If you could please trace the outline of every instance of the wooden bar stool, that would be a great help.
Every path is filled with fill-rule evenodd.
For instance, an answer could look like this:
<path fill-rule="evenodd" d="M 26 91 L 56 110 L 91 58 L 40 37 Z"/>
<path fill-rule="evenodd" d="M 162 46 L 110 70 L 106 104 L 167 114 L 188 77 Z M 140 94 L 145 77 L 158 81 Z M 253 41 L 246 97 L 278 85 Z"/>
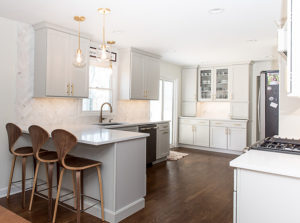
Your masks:
<path fill-rule="evenodd" d="M 25 208 L 25 192 L 26 172 L 26 161 L 28 157 L 33 156 L 33 148 L 31 147 L 22 147 L 15 149 L 13 148 L 16 142 L 22 134 L 22 132 L 20 128 L 16 125 L 12 123 L 6 123 L 6 128 L 8 136 L 9 150 L 13 155 L 12 163 L 9 181 L 7 195 L 7 200 L 10 196 L 11 186 L 13 182 L 12 182 L 15 164 L 16 158 L 21 156 L 22 160 L 22 208 Z"/>
<path fill-rule="evenodd" d="M 76 199 L 77 219 L 77 223 L 81 222 L 80 221 L 80 215 L 81 211 L 80 206 L 80 198 L 85 195 L 80 194 L 81 188 L 80 181 L 81 183 L 81 174 L 83 170 L 91 168 L 96 167 L 98 176 L 99 186 L 100 191 L 101 213 L 102 221 L 104 221 L 104 211 L 103 198 L 102 183 L 100 165 L 101 167 L 102 163 L 97 161 L 87 159 L 73 156 L 69 156 L 67 155 L 74 147 L 77 143 L 77 138 L 72 134 L 66 131 L 61 129 L 57 129 L 51 133 L 54 143 L 56 147 L 59 161 L 62 166 L 62 171 L 61 169 L 59 183 L 55 205 L 53 219 L 53 223 L 55 222 L 59 200 L 61 187 L 64 173 L 65 169 L 72 171 L 73 176 L 76 175 Z"/>
<path fill-rule="evenodd" d="M 32 143 L 34 157 L 38 160 L 37 161 L 35 172 L 32 192 L 30 201 L 29 210 L 31 211 L 32 207 L 35 190 L 36 186 L 38 173 L 40 164 L 41 162 L 45 164 L 48 188 L 48 221 L 52 221 L 52 206 L 53 208 L 52 199 L 52 184 L 53 170 L 54 164 L 58 162 L 58 157 L 56 151 L 48 151 L 46 150 L 41 153 L 40 152 L 42 146 L 48 141 L 49 137 L 49 135 L 47 131 L 40 127 L 35 125 L 33 125 L 29 127 L 29 131 Z"/>

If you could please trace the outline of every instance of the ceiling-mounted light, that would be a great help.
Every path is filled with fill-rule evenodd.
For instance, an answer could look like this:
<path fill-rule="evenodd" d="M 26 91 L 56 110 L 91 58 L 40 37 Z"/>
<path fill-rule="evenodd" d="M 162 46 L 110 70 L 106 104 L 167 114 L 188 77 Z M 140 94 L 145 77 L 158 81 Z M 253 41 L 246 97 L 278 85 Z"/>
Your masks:
<path fill-rule="evenodd" d="M 76 51 L 74 59 L 73 64 L 75 67 L 84 67 L 86 64 L 85 58 L 83 53 L 81 49 L 80 48 L 80 23 L 84 21 L 85 21 L 85 17 L 81 16 L 76 16 L 75 15 L 74 20 L 78 22 L 78 49 Z"/>
<path fill-rule="evenodd" d="M 212 8 L 214 9 L 210 9 L 209 12 L 211 14 L 219 14 L 224 12 L 224 9 L 222 8 Z"/>
<path fill-rule="evenodd" d="M 100 46 L 100 50 L 98 50 L 96 58 L 101 61 L 110 61 L 111 59 L 111 53 L 108 49 L 109 46 L 108 45 L 105 38 L 105 19 L 106 15 L 111 13 L 111 10 L 108 8 L 99 8 L 98 11 L 103 17 L 102 32 L 102 42 Z"/>

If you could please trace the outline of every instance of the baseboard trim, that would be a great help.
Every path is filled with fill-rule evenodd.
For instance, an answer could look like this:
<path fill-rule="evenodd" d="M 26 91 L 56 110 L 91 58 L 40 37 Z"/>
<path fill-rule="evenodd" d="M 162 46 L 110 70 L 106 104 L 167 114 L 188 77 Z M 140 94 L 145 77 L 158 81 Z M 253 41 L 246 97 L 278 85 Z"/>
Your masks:
<path fill-rule="evenodd" d="M 244 152 L 235 151 L 231 150 L 221 149 L 206 147 L 197 146 L 185 144 L 178 144 L 179 147 L 183 147 L 193 149 L 206 151 L 222 153 L 238 155 L 240 155 Z"/>
<path fill-rule="evenodd" d="M 13 195 L 21 192 L 22 191 L 21 186 L 21 183 L 17 183 L 20 184 L 20 186 L 17 186 L 13 184 L 12 183 L 11 188 L 10 195 Z M 7 193 L 8 187 L 3 187 L 5 188 L 0 188 L 0 198 L 6 197 L 7 195 Z M 31 189 L 26 189 L 28 190 L 32 189 L 30 187 L 32 187 L 33 181 L 32 179 L 26 181 L 25 188 L 29 188 Z"/>

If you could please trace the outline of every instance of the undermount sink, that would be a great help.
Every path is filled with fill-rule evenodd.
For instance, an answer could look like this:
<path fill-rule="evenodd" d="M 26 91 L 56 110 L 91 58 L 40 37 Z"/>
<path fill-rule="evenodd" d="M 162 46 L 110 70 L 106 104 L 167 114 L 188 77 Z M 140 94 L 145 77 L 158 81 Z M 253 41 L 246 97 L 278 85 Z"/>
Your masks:
<path fill-rule="evenodd" d="M 97 125 L 104 126 L 109 126 L 118 125 L 122 125 L 126 123 L 113 122 L 111 123 L 97 123 Z"/>

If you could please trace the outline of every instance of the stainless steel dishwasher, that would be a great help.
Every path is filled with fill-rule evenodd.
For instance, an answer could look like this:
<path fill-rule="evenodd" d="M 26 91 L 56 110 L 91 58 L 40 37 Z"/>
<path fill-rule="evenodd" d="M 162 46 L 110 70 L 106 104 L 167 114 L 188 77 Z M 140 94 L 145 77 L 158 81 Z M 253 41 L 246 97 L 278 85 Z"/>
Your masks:
<path fill-rule="evenodd" d="M 156 159 L 156 144 L 157 138 L 156 134 L 157 128 L 156 124 L 147 124 L 149 125 L 145 125 L 139 126 L 139 132 L 146 133 L 150 134 L 150 135 L 146 140 L 146 163 L 147 165 L 151 165 Z"/>

